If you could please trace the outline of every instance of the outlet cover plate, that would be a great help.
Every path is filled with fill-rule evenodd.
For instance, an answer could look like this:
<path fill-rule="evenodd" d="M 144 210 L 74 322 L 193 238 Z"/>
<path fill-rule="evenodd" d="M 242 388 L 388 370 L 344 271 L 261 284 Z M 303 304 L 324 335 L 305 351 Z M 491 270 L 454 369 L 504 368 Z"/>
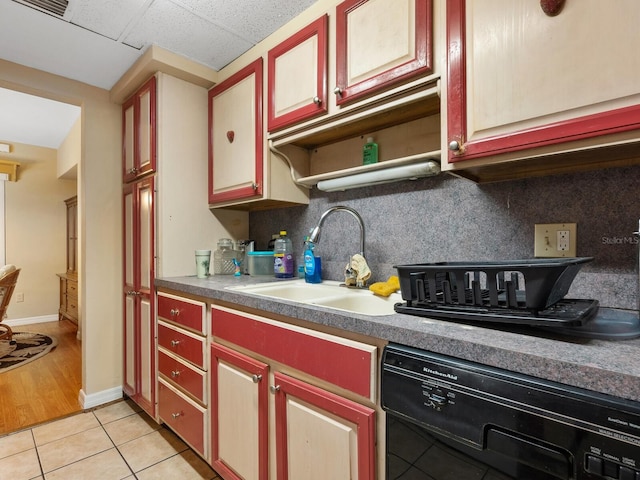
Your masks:
<path fill-rule="evenodd" d="M 557 224 L 535 224 L 534 256 L 547 258 L 558 257 L 572 258 L 577 256 L 576 246 L 577 242 L 577 223 L 559 223 Z M 568 231 L 568 238 L 566 238 L 567 234 Z"/>

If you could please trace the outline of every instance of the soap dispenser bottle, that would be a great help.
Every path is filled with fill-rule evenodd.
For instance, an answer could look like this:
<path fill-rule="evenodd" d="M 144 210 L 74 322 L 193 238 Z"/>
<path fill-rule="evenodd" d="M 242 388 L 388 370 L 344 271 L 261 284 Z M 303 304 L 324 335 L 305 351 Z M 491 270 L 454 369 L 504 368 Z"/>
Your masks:
<path fill-rule="evenodd" d="M 315 255 L 315 244 L 307 238 L 305 245 L 304 258 L 305 280 L 306 283 L 322 283 L 321 272 L 321 258 Z"/>
<path fill-rule="evenodd" d="M 373 137 L 367 137 L 367 143 L 363 146 L 363 165 L 374 164 L 378 162 L 378 145 L 374 141 Z"/>

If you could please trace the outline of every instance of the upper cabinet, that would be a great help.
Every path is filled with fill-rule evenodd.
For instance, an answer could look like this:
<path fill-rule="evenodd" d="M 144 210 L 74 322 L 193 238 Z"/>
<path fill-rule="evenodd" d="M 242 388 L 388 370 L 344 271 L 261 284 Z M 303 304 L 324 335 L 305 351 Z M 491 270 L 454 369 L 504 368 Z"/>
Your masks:
<path fill-rule="evenodd" d="M 128 182 L 136 179 L 148 173 L 156 171 L 156 78 L 152 77 L 135 93 L 123 104 L 123 181 Z"/>
<path fill-rule="evenodd" d="M 209 90 L 209 204 L 247 200 L 261 197 L 263 193 L 263 109 L 262 104 L 263 82 L 263 62 L 260 58 Z"/>
<path fill-rule="evenodd" d="M 616 158 L 623 158 L 626 145 L 640 138 L 640 57 L 637 52 L 637 43 L 628 39 L 638 38 L 639 11 L 635 0 L 622 0 L 613 6 L 597 0 L 566 2 L 563 9 L 552 16 L 545 14 L 539 2 L 496 0 L 489 2 L 450 0 L 446 2 L 448 73 L 445 91 L 447 118 L 443 143 L 448 151 L 445 167 L 480 181 L 500 180 L 615 163 Z"/>
<path fill-rule="evenodd" d="M 333 91 L 338 105 L 350 102 L 379 90 L 415 76 L 432 72 L 433 68 L 432 58 L 431 19 L 432 9 L 430 0 L 346 0 L 336 7 L 336 85 Z"/>
<path fill-rule="evenodd" d="M 324 15 L 268 52 L 268 130 L 272 131 L 327 112 L 327 38 L 328 16 Z"/>

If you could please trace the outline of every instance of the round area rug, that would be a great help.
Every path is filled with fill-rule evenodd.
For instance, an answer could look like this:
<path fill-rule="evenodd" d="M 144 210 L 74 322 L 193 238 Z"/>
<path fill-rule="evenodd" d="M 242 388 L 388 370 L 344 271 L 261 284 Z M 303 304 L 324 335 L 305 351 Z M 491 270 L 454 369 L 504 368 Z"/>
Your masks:
<path fill-rule="evenodd" d="M 56 338 L 42 334 L 27 332 L 13 332 L 12 341 L 4 340 L 0 340 L 0 370 L 0 374 L 4 372 L 25 364 L 43 356 L 53 349 L 57 344 Z"/>

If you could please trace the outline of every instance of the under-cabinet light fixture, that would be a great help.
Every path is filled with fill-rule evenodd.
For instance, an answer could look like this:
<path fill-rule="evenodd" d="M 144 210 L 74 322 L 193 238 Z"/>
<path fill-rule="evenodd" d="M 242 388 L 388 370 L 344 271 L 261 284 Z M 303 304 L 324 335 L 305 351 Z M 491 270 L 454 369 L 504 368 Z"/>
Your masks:
<path fill-rule="evenodd" d="M 428 161 L 419 163 L 399 166 L 386 169 L 377 170 L 331 179 L 319 181 L 316 186 L 320 190 L 329 192 L 338 191 L 393 182 L 403 180 L 413 180 L 425 177 L 434 176 L 440 173 L 440 164 L 435 161 Z"/>

